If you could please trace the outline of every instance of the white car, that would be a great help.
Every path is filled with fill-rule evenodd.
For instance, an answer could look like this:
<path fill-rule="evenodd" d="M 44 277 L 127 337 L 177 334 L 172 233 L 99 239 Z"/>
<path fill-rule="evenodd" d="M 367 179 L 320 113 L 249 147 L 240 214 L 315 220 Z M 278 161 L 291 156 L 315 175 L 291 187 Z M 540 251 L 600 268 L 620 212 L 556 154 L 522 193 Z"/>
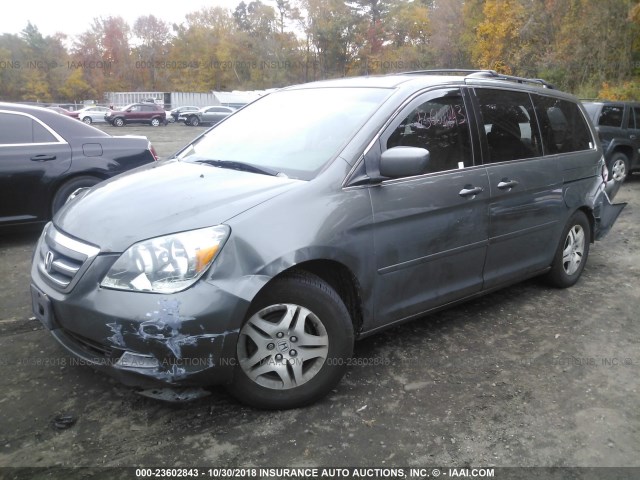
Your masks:
<path fill-rule="evenodd" d="M 86 107 L 76 112 L 78 119 L 87 124 L 91 124 L 94 122 L 105 122 L 104 115 L 111 110 L 107 107 L 101 106 L 89 106 L 91 107 Z"/>

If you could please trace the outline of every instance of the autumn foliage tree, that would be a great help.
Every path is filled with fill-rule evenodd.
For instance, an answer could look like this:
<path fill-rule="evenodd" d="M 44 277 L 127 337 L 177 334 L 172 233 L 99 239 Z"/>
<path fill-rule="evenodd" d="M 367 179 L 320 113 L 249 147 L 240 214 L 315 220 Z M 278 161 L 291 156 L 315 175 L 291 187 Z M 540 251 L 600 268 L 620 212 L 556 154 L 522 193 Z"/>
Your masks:
<path fill-rule="evenodd" d="M 198 91 L 272 88 L 327 78 L 434 68 L 486 68 L 522 76 L 543 77 L 562 88 L 583 96 L 638 97 L 640 70 L 640 0 L 242 0 L 232 9 L 212 7 L 195 11 L 170 24 L 152 15 L 139 17 L 131 26 L 121 17 L 96 18 L 87 30 L 71 40 L 62 33 L 46 37 L 30 22 L 19 35 L 0 34 L 0 100 L 77 101 L 89 98 L 101 100 L 105 91 Z"/>

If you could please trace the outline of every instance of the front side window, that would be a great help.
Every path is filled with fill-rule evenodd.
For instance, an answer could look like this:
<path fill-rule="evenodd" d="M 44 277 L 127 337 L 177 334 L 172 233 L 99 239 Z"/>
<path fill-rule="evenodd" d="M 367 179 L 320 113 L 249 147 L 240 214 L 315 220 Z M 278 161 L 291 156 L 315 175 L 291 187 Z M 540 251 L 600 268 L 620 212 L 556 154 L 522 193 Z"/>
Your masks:
<path fill-rule="evenodd" d="M 540 137 L 532 103 L 528 93 L 493 89 L 476 89 L 476 95 L 479 103 L 482 120 L 481 130 L 484 130 L 488 147 L 489 163 L 501 162 L 536 157 L 542 155 Z"/>
<path fill-rule="evenodd" d="M 533 94 L 533 98 L 540 124 L 545 154 L 555 154 L 586 150 L 593 148 L 593 142 L 589 128 L 579 108 L 575 103 L 565 100 Z"/>
<path fill-rule="evenodd" d="M 597 124 L 600 126 L 605 126 L 621 128 L 622 124 L 624 109 L 624 105 L 605 105 L 602 109 Z"/>
<path fill-rule="evenodd" d="M 401 146 L 407 146 L 423 148 L 429 151 L 430 157 L 426 173 L 436 172 L 457 169 L 461 165 L 470 166 L 471 152 L 471 144 L 468 118 L 462 95 L 459 89 L 453 89 L 442 93 L 426 101 L 415 108 L 404 118 L 389 137 L 386 143 L 386 149 Z"/>

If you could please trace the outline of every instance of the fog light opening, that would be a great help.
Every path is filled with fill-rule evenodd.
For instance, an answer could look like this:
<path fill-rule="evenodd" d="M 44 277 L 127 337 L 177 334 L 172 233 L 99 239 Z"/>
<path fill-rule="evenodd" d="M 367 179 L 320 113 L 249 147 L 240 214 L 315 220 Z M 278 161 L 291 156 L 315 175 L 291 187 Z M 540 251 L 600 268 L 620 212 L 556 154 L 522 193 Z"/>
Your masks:
<path fill-rule="evenodd" d="M 127 368 L 150 369 L 155 369 L 159 367 L 159 361 L 155 357 L 148 355 L 144 355 L 132 352 L 126 351 L 124 353 L 116 363 L 115 365 L 118 367 Z"/>

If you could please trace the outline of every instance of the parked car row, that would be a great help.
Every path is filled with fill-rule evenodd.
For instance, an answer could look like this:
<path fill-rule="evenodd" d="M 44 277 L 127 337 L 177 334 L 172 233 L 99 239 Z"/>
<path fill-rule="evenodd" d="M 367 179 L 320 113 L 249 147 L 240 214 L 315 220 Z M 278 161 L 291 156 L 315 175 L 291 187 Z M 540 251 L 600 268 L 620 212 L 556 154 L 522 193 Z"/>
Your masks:
<path fill-rule="evenodd" d="M 294 408 L 314 402 L 335 388 L 349 365 L 355 340 L 445 307 L 540 274 L 554 287 L 570 287 L 580 279 L 592 244 L 608 232 L 625 204 L 612 205 L 604 192 L 612 192 L 602 146 L 582 104 L 573 96 L 557 91 L 544 81 L 500 75 L 493 71 L 459 72 L 427 71 L 385 76 L 341 79 L 285 88 L 266 95 L 223 119 L 167 161 L 142 167 L 77 193 L 43 230 L 30 272 L 34 314 L 59 342 L 75 356 L 129 384 L 140 386 L 226 385 L 239 400 L 263 408 Z"/>
<path fill-rule="evenodd" d="M 97 123 L 108 123 L 116 127 L 120 127 L 130 124 L 148 124 L 152 126 L 165 125 L 169 123 L 182 122 L 187 126 L 214 125 L 236 111 L 234 107 L 218 106 L 199 107 L 191 106 L 181 106 L 166 112 L 159 104 L 148 102 L 141 102 L 128 105 L 118 110 L 102 106 L 90 106 L 77 111 L 70 111 L 60 107 L 46 107 L 63 115 L 78 119 L 88 124 Z"/>

